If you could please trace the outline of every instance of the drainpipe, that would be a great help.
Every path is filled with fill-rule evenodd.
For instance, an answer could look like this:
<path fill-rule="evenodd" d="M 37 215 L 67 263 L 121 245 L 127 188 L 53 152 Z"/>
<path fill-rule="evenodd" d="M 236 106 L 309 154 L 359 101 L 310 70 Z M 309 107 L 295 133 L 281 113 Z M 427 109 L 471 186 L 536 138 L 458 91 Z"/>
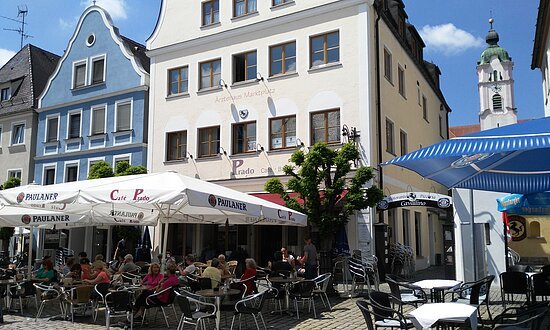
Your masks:
<path fill-rule="evenodd" d="M 376 13 L 377 17 L 375 21 L 375 45 L 376 75 L 376 102 L 377 124 L 377 129 L 378 137 L 377 141 L 378 149 L 378 163 L 379 183 L 379 187 L 383 192 L 383 167 L 379 164 L 383 162 L 382 161 L 383 154 L 382 139 L 382 120 L 381 99 L 381 95 L 380 64 L 380 51 L 379 28 L 379 21 L 381 17 L 380 12 L 379 4 L 376 5 Z M 383 224 L 384 220 L 384 212 L 379 212 L 378 222 Z"/>

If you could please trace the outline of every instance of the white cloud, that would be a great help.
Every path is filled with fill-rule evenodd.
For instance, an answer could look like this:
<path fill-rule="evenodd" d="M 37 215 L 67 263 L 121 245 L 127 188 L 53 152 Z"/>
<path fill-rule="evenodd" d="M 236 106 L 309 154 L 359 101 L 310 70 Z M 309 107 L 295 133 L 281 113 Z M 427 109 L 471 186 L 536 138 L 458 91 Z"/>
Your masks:
<path fill-rule="evenodd" d="M 16 52 L 6 49 L 4 49 L 0 48 L 0 68 L 16 54 Z"/>
<path fill-rule="evenodd" d="M 126 7 L 127 9 L 127 4 L 125 0 L 97 0 L 95 4 L 106 10 L 110 15 L 114 19 L 127 19 L 127 14 Z M 81 4 L 86 7 L 92 5 L 93 0 L 81 0 Z"/>
<path fill-rule="evenodd" d="M 442 52 L 446 55 L 456 55 L 461 53 L 470 48 L 474 48 L 483 47 L 484 41 L 482 38 L 474 36 L 468 32 L 460 29 L 451 23 L 433 26 L 427 25 L 422 28 L 419 32 L 423 39 L 428 49 L 438 52 Z"/>
<path fill-rule="evenodd" d="M 78 20 L 78 16 L 77 18 L 72 20 L 66 20 L 62 18 L 59 18 L 58 23 L 59 25 L 62 30 L 73 30 Z"/>

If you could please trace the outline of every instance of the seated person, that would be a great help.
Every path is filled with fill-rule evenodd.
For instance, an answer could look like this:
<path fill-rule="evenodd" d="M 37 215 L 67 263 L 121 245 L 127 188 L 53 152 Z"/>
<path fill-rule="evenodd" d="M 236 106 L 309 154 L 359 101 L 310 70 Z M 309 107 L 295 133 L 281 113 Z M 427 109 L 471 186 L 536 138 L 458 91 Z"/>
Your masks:
<path fill-rule="evenodd" d="M 93 265 L 93 269 L 95 275 L 93 279 L 83 279 L 83 282 L 91 284 L 108 283 L 110 283 L 110 277 L 108 273 L 107 273 L 105 269 L 104 264 L 102 261 L 95 261 Z"/>
<path fill-rule="evenodd" d="M 80 280 L 81 279 L 82 269 L 80 264 L 76 263 L 71 267 L 69 274 L 68 272 L 65 276 L 65 277 L 72 278 L 78 280 Z"/>
<path fill-rule="evenodd" d="M 294 272 L 294 270 L 292 266 L 289 262 L 285 261 L 283 261 L 283 255 L 280 251 L 276 251 L 274 255 L 274 261 L 271 266 L 271 275 L 269 276 L 279 276 L 281 270 L 285 273 L 290 272 L 290 273 Z"/>
<path fill-rule="evenodd" d="M 123 265 L 124 261 L 124 257 L 120 255 L 116 259 L 111 262 L 108 271 L 112 274 L 114 274 L 118 272 L 119 268 Z"/>
<path fill-rule="evenodd" d="M 241 281 L 245 281 L 244 283 L 246 287 L 246 295 L 250 295 L 250 294 L 254 293 L 255 287 L 256 268 L 257 268 L 255 260 L 251 258 L 246 258 L 245 261 L 246 269 L 240 279 Z"/>
<path fill-rule="evenodd" d="M 214 288 L 218 287 L 221 282 L 221 272 L 219 268 L 218 270 L 219 264 L 220 264 L 218 259 L 217 258 L 213 258 L 210 265 L 204 270 L 201 277 L 204 278 L 210 278 L 211 280 L 211 287 Z"/>
<path fill-rule="evenodd" d="M 149 267 L 149 271 L 147 275 L 143 278 L 142 283 L 146 288 L 146 290 L 154 290 L 158 285 L 163 278 L 163 274 L 161 273 L 160 272 L 160 265 L 157 263 L 152 263 Z"/>
<path fill-rule="evenodd" d="M 191 255 L 187 255 L 185 258 L 185 267 L 178 265 L 177 268 L 179 271 L 181 276 L 186 276 L 190 274 L 195 274 L 195 273 L 197 269 L 195 265 L 194 264 L 194 257 Z"/>
<path fill-rule="evenodd" d="M 53 262 L 48 258 L 42 262 L 42 266 L 35 274 L 35 279 L 39 280 L 45 284 L 49 286 L 54 279 L 55 274 L 53 268 Z"/>
<path fill-rule="evenodd" d="M 222 274 L 223 277 L 223 275 L 227 275 L 231 274 L 229 272 L 228 266 L 226 262 L 226 258 L 225 255 L 221 254 L 218 256 L 219 264 L 219 268 Z"/>
<path fill-rule="evenodd" d="M 117 274 L 119 274 L 127 272 L 134 272 L 139 269 L 139 266 L 135 265 L 135 264 L 133 261 L 133 257 L 131 254 L 127 254 L 124 258 L 124 262 L 117 272 Z"/>
<path fill-rule="evenodd" d="M 86 257 L 80 259 L 81 275 L 81 279 L 83 280 L 90 279 L 93 277 L 92 274 L 92 267 L 91 267 L 89 259 Z"/>
<path fill-rule="evenodd" d="M 71 272 L 71 269 L 75 263 L 75 259 L 72 255 L 71 257 L 68 257 L 64 266 L 62 270 L 62 272 L 63 276 L 67 276 L 67 274 Z"/>
<path fill-rule="evenodd" d="M 281 250 L 283 261 L 288 262 L 294 269 L 296 266 L 295 259 L 293 255 L 291 254 L 289 254 L 288 250 L 286 247 L 282 247 Z"/>
<path fill-rule="evenodd" d="M 154 291 L 155 293 L 178 285 L 179 281 L 178 277 L 175 275 L 176 271 L 175 265 L 171 264 L 168 265 L 163 279 L 159 283 Z M 147 295 L 145 298 L 141 299 L 138 297 L 135 304 L 135 311 L 134 318 L 139 320 L 142 316 L 144 312 L 147 305 Z M 150 303 L 163 304 L 167 303 L 169 298 L 169 292 L 164 292 L 164 293 L 156 297 L 150 299 Z"/>
<path fill-rule="evenodd" d="M 10 263 L 8 266 L 8 268 L 4 270 L 4 276 L 11 278 L 15 278 L 16 274 L 17 274 L 16 265 L 17 264 Z"/>

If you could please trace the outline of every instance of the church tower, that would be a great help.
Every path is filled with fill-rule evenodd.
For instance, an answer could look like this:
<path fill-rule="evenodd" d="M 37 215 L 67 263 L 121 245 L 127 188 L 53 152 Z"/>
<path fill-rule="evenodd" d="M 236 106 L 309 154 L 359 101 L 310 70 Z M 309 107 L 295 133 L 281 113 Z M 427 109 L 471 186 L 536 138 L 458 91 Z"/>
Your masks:
<path fill-rule="evenodd" d="M 481 130 L 484 130 L 517 123 L 517 115 L 514 100 L 513 61 L 506 50 L 498 45 L 499 37 L 498 33 L 493 28 L 493 21 L 492 17 L 489 21 L 491 27 L 486 37 L 487 47 L 482 53 L 477 66 L 478 82 L 478 86 L 480 101 L 480 108 L 479 117 Z"/>

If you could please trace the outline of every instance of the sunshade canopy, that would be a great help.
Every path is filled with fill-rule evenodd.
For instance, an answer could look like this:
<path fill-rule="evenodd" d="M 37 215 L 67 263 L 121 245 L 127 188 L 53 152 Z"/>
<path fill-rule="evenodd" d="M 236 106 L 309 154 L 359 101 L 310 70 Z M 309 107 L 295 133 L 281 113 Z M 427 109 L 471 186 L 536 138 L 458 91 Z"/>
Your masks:
<path fill-rule="evenodd" d="M 175 172 L 156 173 L 89 180 L 43 186 L 32 185 L 8 189 L 0 192 L 0 204 L 35 209 L 61 210 L 70 214 L 85 214 L 96 223 L 147 225 L 155 222 L 157 218 L 164 222 L 216 223 L 224 224 L 227 219 L 231 224 L 264 224 L 306 226 L 308 218 L 303 214 L 285 207 L 212 183 L 188 177 Z"/>
<path fill-rule="evenodd" d="M 550 192 L 545 192 L 541 193 L 537 193 L 525 195 L 515 194 L 510 195 L 497 199 L 498 211 L 505 212 L 509 214 L 526 215 L 550 215 Z"/>
<path fill-rule="evenodd" d="M 478 132 L 441 142 L 393 159 L 381 165 L 388 165 L 393 164 L 416 172 L 425 178 L 433 180 L 449 188 L 464 188 L 480 190 L 526 194 L 550 190 L 550 117 Z"/>

